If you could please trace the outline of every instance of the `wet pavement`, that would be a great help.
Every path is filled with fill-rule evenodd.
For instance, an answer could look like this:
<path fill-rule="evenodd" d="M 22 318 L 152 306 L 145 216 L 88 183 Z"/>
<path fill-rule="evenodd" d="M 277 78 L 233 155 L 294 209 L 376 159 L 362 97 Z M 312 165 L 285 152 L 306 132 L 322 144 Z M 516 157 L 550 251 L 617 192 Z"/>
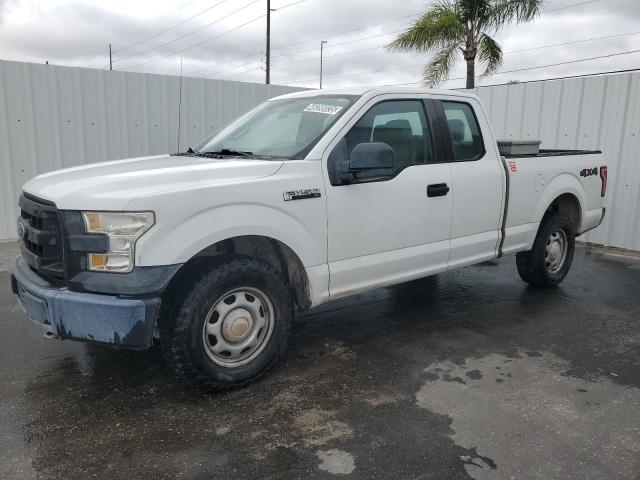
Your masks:
<path fill-rule="evenodd" d="M 578 249 L 571 274 L 559 290 L 530 290 L 518 278 L 513 257 L 395 287 L 382 289 L 330 304 L 304 315 L 297 324 L 286 357 L 268 378 L 241 390 L 215 395 L 184 387 L 172 377 L 157 350 L 138 353 L 43 339 L 39 329 L 25 320 L 10 290 L 8 273 L 0 271 L 0 478 L 127 478 L 248 479 L 261 478 L 456 479 L 640 479 L 640 259 Z"/>

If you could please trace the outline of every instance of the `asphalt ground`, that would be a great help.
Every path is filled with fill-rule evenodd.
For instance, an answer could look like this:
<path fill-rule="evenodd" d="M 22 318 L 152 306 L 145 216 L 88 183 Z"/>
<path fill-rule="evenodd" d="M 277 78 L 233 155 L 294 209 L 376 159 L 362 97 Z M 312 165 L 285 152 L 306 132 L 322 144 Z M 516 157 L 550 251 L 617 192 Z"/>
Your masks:
<path fill-rule="evenodd" d="M 45 340 L 40 329 L 25 319 L 9 286 L 9 273 L 0 271 L 0 479 L 58 478 L 313 479 L 640 479 L 640 258 L 579 248 L 570 275 L 558 290 L 532 290 L 519 280 L 513 257 L 330 303 L 299 318 L 288 353 L 269 377 L 248 387 L 220 395 L 185 387 L 170 374 L 159 351 L 129 352 L 65 341 Z M 13 246 L 0 245 L 0 266 L 16 254 Z"/>

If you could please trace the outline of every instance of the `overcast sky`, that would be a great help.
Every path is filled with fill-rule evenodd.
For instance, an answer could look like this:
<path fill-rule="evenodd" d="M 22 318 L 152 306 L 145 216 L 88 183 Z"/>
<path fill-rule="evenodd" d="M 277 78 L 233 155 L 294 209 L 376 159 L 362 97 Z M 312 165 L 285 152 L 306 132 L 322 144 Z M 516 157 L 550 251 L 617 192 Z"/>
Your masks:
<path fill-rule="evenodd" d="M 142 72 L 178 74 L 182 58 L 184 75 L 264 83 L 265 18 L 266 0 L 39 0 L 0 0 L 0 58 L 4 59 L 108 69 L 108 43 L 113 45 L 114 69 Z M 352 85 L 375 85 L 420 82 L 427 55 L 388 53 L 382 48 L 429 6 L 430 0 L 302 0 L 272 0 L 272 83 L 318 87 L 320 40 L 325 39 L 324 86 L 329 87 Z M 496 35 L 505 53 L 503 71 L 512 71 L 481 79 L 478 84 L 491 84 L 640 67 L 640 52 L 559 66 L 534 69 L 529 68 L 640 49 L 640 0 L 547 0 L 539 17 L 529 24 L 513 26 Z M 449 80 L 441 86 L 453 88 L 464 86 L 464 65 L 460 58 Z"/>

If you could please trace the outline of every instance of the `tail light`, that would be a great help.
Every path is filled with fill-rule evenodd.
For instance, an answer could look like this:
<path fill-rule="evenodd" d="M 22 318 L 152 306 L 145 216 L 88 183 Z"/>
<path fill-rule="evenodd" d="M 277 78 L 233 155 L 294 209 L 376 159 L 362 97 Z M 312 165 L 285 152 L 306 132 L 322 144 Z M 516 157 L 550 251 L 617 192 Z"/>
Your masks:
<path fill-rule="evenodd" d="M 607 170 L 607 166 L 604 166 L 600 167 L 600 176 L 602 184 L 601 187 L 601 197 L 605 197 L 607 186 L 607 176 L 608 174 Z"/>

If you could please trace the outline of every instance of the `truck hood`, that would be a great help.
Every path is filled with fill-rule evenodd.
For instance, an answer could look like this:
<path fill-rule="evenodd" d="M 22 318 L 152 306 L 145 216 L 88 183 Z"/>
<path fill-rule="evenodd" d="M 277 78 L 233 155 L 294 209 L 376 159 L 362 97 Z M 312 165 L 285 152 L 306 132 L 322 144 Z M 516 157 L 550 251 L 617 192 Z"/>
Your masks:
<path fill-rule="evenodd" d="M 183 187 L 190 183 L 199 183 L 210 180 L 211 184 L 226 184 L 249 179 L 271 176 L 283 165 L 282 161 L 234 158 L 215 159 L 185 156 L 158 155 L 86 165 L 55 171 L 41 175 L 27 182 L 22 188 L 25 192 L 37 197 L 54 202 L 59 209 L 88 210 L 125 210 L 127 205 L 137 197 Z"/>

